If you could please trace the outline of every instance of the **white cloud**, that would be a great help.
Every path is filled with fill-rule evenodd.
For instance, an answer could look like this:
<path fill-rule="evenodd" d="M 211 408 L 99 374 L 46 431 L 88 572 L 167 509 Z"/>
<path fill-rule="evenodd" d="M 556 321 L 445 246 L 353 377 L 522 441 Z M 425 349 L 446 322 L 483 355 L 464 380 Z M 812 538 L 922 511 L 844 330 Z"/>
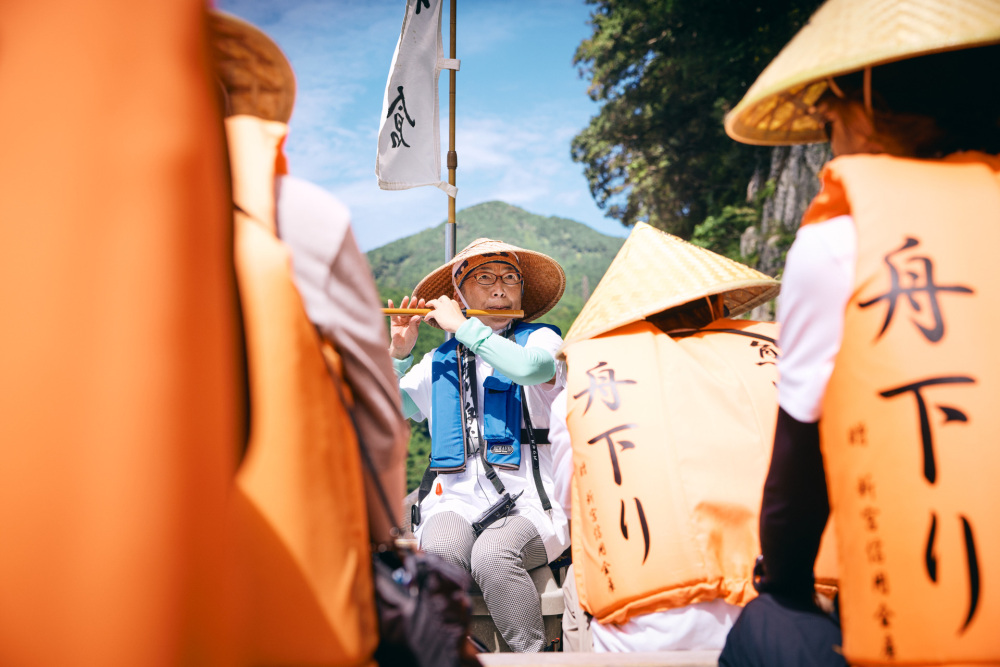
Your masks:
<path fill-rule="evenodd" d="M 464 66 L 458 77 L 458 210 L 486 201 L 503 200 L 536 213 L 577 219 L 605 233 L 625 234 L 619 223 L 605 219 L 592 201 L 580 166 L 569 158 L 569 143 L 597 109 L 583 94 L 584 85 L 575 86 L 569 60 L 589 11 L 580 0 L 513 0 L 507 3 L 460 3 L 458 48 Z M 280 0 L 218 0 L 221 7 L 264 28 L 287 54 L 297 75 L 298 92 L 287 149 L 292 173 L 329 189 L 350 206 L 360 246 L 366 250 L 436 225 L 447 217 L 447 197 L 439 189 L 428 187 L 392 192 L 378 190 L 374 172 L 378 122 L 386 78 L 404 13 L 404 0 Z M 441 74 L 442 166 L 447 145 L 447 74 Z M 569 29 L 557 50 L 547 53 L 547 44 L 526 35 Z M 503 64 L 512 57 L 545 64 L 541 69 Z M 448 5 L 443 12 L 445 46 L 447 51 Z M 548 87 L 546 76 L 559 76 L 560 85 Z"/>
<path fill-rule="evenodd" d="M 459 164 L 456 181 L 459 188 L 457 203 L 459 210 L 486 201 L 501 200 L 543 215 L 556 215 L 581 221 L 603 232 L 621 236 L 626 232 L 617 222 L 606 220 L 594 207 L 579 166 L 569 159 L 569 141 L 580 130 L 570 125 L 559 115 L 527 113 L 515 122 L 502 116 L 486 115 L 459 118 L 456 135 Z M 378 189 L 374 177 L 374 149 L 376 132 L 367 134 L 342 131 L 331 135 L 323 142 L 324 146 L 333 142 L 337 149 L 313 148 L 292 160 L 293 173 L 312 172 L 308 177 L 328 187 L 351 208 L 360 245 L 367 250 L 438 224 L 446 218 L 447 200 L 440 190 L 428 187 L 402 191 L 383 191 Z M 442 153 L 447 149 L 447 119 L 442 121 Z"/>
<path fill-rule="evenodd" d="M 436 225 L 447 219 L 447 195 L 437 188 L 425 187 L 399 191 L 385 191 L 378 189 L 373 177 L 331 188 L 332 192 L 348 206 L 351 211 L 355 234 L 362 249 L 369 250 Z"/>
<path fill-rule="evenodd" d="M 458 122 L 462 144 L 459 148 L 460 173 L 466 173 L 475 185 L 473 197 L 478 200 L 497 199 L 529 208 L 535 203 L 559 197 L 567 186 L 566 177 L 579 172 L 579 167 L 572 163 L 568 155 L 569 140 L 579 130 L 565 125 L 561 118 L 543 114 L 528 114 L 515 121 L 497 116 L 485 116 Z"/>

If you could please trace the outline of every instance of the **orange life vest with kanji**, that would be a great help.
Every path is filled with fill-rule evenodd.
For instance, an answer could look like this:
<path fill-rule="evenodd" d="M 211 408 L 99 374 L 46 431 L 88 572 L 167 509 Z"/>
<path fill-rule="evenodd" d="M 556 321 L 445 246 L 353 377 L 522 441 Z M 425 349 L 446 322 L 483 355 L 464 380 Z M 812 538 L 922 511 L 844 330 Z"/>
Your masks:
<path fill-rule="evenodd" d="M 1000 664 L 1000 534 L 995 523 L 1000 515 L 1000 450 L 996 447 L 1000 429 L 1000 360 L 995 341 L 1000 321 L 1000 288 L 994 271 L 1000 240 L 1000 159 L 966 152 L 935 162 L 879 156 L 853 156 L 834 159 L 823 171 L 824 188 L 804 218 L 805 225 L 845 213 L 852 215 L 858 234 L 858 251 L 853 290 L 846 308 L 843 340 L 825 396 L 820 420 L 821 440 L 839 548 L 841 575 L 840 607 L 846 658 L 853 664 Z"/>
<path fill-rule="evenodd" d="M 770 457 L 777 413 L 777 324 L 723 319 L 687 337 L 672 338 L 647 322 L 638 322 L 567 347 L 567 423 L 573 445 L 572 546 L 580 604 L 601 623 L 622 623 L 635 616 L 717 599 L 741 606 L 753 598 L 752 571 L 760 550 L 758 524 L 763 484 Z"/>
<path fill-rule="evenodd" d="M 227 118 L 234 173 L 234 200 L 245 212 L 236 214 L 235 257 L 246 335 L 251 414 L 250 440 L 247 455 L 238 473 L 234 502 L 241 540 L 237 554 L 244 569 L 245 632 L 240 641 L 248 664 L 295 664 L 368 665 L 377 642 L 367 517 L 358 442 L 339 386 L 338 356 L 328 345 L 323 349 L 293 281 L 290 252 L 274 234 L 273 182 L 278 146 L 287 129 L 284 125 L 246 116 Z"/>

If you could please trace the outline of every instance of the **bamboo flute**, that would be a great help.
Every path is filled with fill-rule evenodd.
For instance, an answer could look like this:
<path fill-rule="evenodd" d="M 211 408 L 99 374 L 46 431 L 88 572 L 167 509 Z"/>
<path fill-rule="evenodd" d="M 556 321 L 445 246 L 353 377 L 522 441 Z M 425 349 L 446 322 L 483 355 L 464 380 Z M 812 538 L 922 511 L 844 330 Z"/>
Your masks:
<path fill-rule="evenodd" d="M 524 310 L 489 310 L 461 309 L 464 315 L 471 316 L 507 317 L 514 318 L 524 318 Z M 431 308 L 381 308 L 384 315 L 425 315 L 433 311 Z"/>

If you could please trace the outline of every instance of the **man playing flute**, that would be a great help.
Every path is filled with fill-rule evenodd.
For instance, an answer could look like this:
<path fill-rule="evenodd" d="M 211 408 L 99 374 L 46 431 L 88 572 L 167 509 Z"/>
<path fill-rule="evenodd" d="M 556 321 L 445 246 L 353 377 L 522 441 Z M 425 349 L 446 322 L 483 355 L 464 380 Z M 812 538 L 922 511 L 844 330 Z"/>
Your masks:
<path fill-rule="evenodd" d="M 412 526 L 422 549 L 448 559 L 472 574 L 501 635 L 512 650 L 520 652 L 542 651 L 545 639 L 540 599 L 528 571 L 551 562 L 564 552 L 569 542 L 567 518 L 554 496 L 547 432 L 552 400 L 565 385 L 554 356 L 562 342 L 559 330 L 550 325 L 530 323 L 555 306 L 565 289 L 565 275 L 558 263 L 548 256 L 491 239 L 478 239 L 422 280 L 400 305 L 433 308 L 426 316 L 392 315 L 390 352 L 400 381 L 404 415 L 415 420 L 429 419 L 432 442 L 431 459 L 412 513 Z M 412 354 L 421 321 L 455 334 L 453 338 L 424 356 L 411 370 Z M 483 316 L 465 319 L 462 308 L 481 310 L 524 310 L 524 319 Z"/>

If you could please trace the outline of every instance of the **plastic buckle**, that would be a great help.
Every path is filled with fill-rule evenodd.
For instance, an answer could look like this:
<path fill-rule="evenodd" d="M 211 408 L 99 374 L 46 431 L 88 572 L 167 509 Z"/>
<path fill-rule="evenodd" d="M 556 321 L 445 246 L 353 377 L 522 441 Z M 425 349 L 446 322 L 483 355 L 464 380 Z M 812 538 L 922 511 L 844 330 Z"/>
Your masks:
<path fill-rule="evenodd" d="M 756 558 L 752 573 L 752 585 L 757 592 L 763 592 L 763 590 L 766 586 L 766 578 L 767 578 L 764 559 L 762 554 L 759 554 Z"/>

